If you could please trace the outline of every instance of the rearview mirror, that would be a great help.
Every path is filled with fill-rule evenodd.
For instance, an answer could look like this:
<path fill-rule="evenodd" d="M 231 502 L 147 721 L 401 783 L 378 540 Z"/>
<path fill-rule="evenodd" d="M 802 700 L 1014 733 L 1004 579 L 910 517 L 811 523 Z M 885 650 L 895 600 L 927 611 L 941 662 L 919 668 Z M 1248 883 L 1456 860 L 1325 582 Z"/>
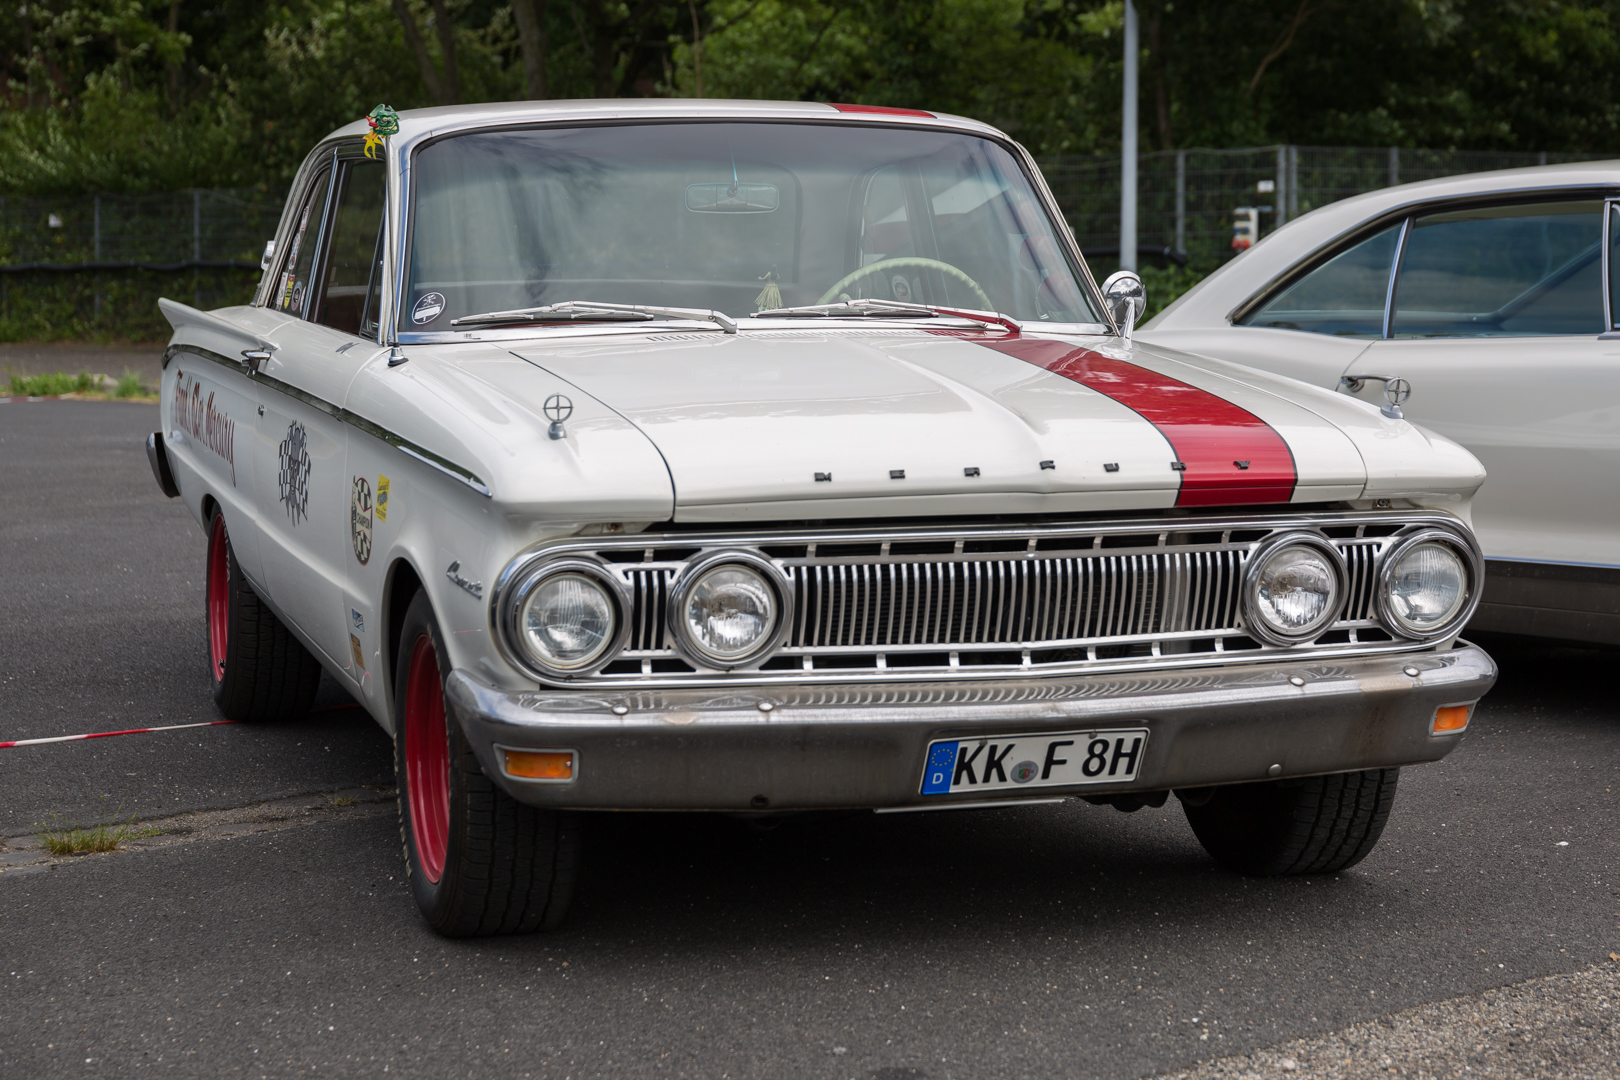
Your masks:
<path fill-rule="evenodd" d="M 1121 270 L 1108 277 L 1102 287 L 1102 293 L 1110 314 L 1127 343 L 1131 340 L 1135 323 L 1146 307 L 1145 285 L 1135 271 Z"/>
<path fill-rule="evenodd" d="M 766 183 L 728 183 L 693 184 L 686 188 L 685 206 L 689 211 L 707 213 L 769 213 L 778 209 L 780 201 L 779 189 Z"/>

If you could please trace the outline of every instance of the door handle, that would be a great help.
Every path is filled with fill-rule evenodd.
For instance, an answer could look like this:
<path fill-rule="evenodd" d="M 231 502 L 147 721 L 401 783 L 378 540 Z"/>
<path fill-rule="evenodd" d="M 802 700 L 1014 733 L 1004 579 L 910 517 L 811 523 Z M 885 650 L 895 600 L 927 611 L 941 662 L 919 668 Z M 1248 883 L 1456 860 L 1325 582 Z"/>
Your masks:
<path fill-rule="evenodd" d="M 260 367 L 272 357 L 272 351 L 267 349 L 250 349 L 241 351 L 242 365 L 249 375 L 254 375 L 258 374 Z"/>

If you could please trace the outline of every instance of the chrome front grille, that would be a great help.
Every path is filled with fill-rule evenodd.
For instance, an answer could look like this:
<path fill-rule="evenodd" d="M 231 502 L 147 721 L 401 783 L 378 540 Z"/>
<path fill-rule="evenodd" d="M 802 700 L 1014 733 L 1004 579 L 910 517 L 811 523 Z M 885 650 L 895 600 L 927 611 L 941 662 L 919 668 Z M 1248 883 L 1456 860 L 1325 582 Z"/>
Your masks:
<path fill-rule="evenodd" d="M 1377 619 L 1374 593 L 1378 555 L 1414 525 L 1454 524 L 1442 514 L 1382 514 L 1179 520 L 1098 525 L 703 535 L 657 535 L 575 540 L 543 545 L 532 557 L 589 554 L 601 560 L 627 584 L 631 623 L 625 647 L 604 670 L 573 685 L 706 685 L 767 682 L 838 682 L 985 677 L 1208 664 L 1269 654 L 1331 655 L 1418 647 L 1416 642 L 1393 637 Z M 728 549 L 757 551 L 780 567 L 791 589 L 791 621 L 782 647 L 755 671 L 719 672 L 697 669 L 674 648 L 666 610 L 673 584 L 687 561 L 698 554 Z M 1276 532 L 1305 528 L 1324 534 L 1346 557 L 1348 598 L 1339 621 L 1311 646 L 1268 646 L 1243 632 L 1240 597 L 1244 566 L 1255 545 Z"/>

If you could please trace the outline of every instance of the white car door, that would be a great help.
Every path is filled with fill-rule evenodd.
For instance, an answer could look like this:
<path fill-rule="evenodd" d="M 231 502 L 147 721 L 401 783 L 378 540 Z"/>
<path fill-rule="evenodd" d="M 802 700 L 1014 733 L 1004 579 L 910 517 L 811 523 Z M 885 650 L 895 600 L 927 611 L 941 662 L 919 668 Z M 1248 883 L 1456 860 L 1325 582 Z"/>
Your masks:
<path fill-rule="evenodd" d="M 1352 362 L 1346 374 L 1395 376 L 1409 380 L 1413 394 L 1403 407 L 1408 419 L 1454 439 L 1472 451 L 1486 467 L 1489 478 L 1473 504 L 1473 519 L 1488 558 L 1620 566 L 1620 503 L 1612 497 L 1620 449 L 1620 340 L 1608 340 L 1603 289 L 1603 202 L 1594 198 L 1554 200 L 1542 196 L 1537 201 L 1478 205 L 1417 215 L 1403 228 L 1387 332 Z M 1364 381 L 1359 396 L 1383 404 L 1383 383 Z"/>
<path fill-rule="evenodd" d="M 260 501 L 265 510 L 262 560 L 271 598 L 278 611 L 324 653 L 331 664 L 354 676 L 348 639 L 347 566 L 350 555 L 350 479 L 347 473 L 348 428 L 341 407 L 356 372 L 378 350 L 347 328 L 358 329 L 367 296 L 354 294 L 347 254 L 357 218 L 363 218 L 383 183 L 385 165 L 363 159 L 358 142 L 337 148 L 331 165 L 307 190 L 270 303 L 273 308 L 297 317 L 275 331 L 273 356 L 261 365 L 258 382 L 266 388 L 257 431 L 265 462 Z M 372 210 L 369 242 L 374 253 L 377 211 Z M 334 270 L 345 280 L 329 290 Z"/>

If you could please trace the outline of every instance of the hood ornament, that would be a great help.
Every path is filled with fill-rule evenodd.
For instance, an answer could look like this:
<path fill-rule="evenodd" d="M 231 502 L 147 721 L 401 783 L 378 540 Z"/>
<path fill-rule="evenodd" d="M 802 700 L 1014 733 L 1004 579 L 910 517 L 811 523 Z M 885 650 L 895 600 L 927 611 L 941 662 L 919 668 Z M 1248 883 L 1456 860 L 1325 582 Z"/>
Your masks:
<path fill-rule="evenodd" d="M 564 422 L 570 418 L 573 410 L 573 404 L 569 398 L 560 394 L 553 394 L 544 401 L 543 413 L 550 422 L 547 435 L 553 440 L 559 440 L 566 437 Z"/>
<path fill-rule="evenodd" d="M 1367 381 L 1378 381 L 1384 383 L 1384 393 L 1388 404 L 1379 408 L 1382 415 L 1392 419 L 1404 419 L 1404 413 L 1400 407 L 1411 397 L 1411 387 L 1409 382 L 1403 378 L 1387 375 L 1361 374 L 1352 376 L 1342 376 L 1339 381 L 1341 387 L 1346 389 L 1352 394 L 1359 394 Z"/>

